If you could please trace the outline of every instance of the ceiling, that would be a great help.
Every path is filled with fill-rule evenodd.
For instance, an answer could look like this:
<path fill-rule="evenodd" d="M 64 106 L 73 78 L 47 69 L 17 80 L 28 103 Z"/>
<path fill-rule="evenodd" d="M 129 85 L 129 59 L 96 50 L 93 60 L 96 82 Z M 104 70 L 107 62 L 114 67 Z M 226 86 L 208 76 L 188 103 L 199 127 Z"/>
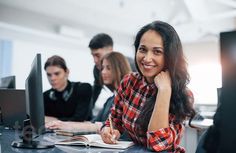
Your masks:
<path fill-rule="evenodd" d="M 134 36 L 140 27 L 154 20 L 162 20 L 169 23 L 174 26 L 183 42 L 210 41 L 218 40 L 218 36 L 221 31 L 227 31 L 235 29 L 236 5 L 236 0 L 160 0 L 0 0 L 0 5 L 3 8 L 9 8 L 24 11 L 28 14 L 33 14 L 57 21 L 57 27 L 63 28 L 68 30 L 68 27 L 74 30 L 80 31 L 82 35 L 89 37 L 101 31 L 119 34 L 129 38 Z M 23 26 L 28 26 L 26 21 Z"/>

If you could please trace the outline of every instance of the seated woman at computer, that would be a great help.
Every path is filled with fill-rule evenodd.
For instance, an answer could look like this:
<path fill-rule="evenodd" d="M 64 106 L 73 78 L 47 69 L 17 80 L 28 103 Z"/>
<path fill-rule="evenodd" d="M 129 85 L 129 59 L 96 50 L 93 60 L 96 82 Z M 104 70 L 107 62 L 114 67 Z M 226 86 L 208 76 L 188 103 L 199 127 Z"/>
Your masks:
<path fill-rule="evenodd" d="M 69 73 L 69 69 L 67 68 L 65 60 L 59 56 L 55 55 L 49 58 L 48 58 L 44 66 L 47 76 L 49 82 L 52 88 L 44 92 L 45 115 L 46 115 L 45 122 L 49 122 L 53 120 L 72 121 L 85 121 L 90 120 L 92 115 L 91 112 L 91 103 L 92 89 L 91 85 L 87 83 L 77 82 L 72 82 L 68 80 Z"/>
<path fill-rule="evenodd" d="M 181 42 L 174 28 L 168 24 L 160 21 L 155 21 L 145 26 L 138 32 L 134 43 L 135 49 L 135 60 L 138 71 L 125 76 L 122 81 L 117 91 L 117 93 L 114 99 L 114 106 L 111 110 L 111 120 L 107 119 L 104 126 L 101 130 L 101 135 L 104 142 L 111 144 L 116 143 L 116 140 L 125 129 L 134 143 L 144 146 L 151 150 L 159 152 L 163 151 L 180 153 L 185 152 L 184 148 L 179 146 L 184 127 L 183 122 L 187 117 L 191 117 L 195 114 L 192 105 L 193 98 L 191 93 L 186 86 L 189 80 L 187 71 L 186 62 L 184 58 Z"/>
<path fill-rule="evenodd" d="M 125 56 L 118 52 L 112 52 L 105 55 L 104 56 L 101 61 L 102 68 L 101 73 L 101 80 L 102 84 L 107 86 L 109 89 L 115 93 L 122 78 L 127 74 L 131 72 L 131 69 L 129 64 Z M 46 127 L 50 129 L 74 130 L 79 131 L 91 131 L 89 132 L 96 131 L 94 132 L 99 131 L 101 127 L 103 122 L 107 119 L 110 112 L 110 110 L 113 105 L 114 95 L 107 99 L 107 100 L 103 108 L 98 114 L 98 115 L 91 120 L 91 122 L 67 122 L 57 121 L 51 122 L 48 124 L 46 124 Z"/>

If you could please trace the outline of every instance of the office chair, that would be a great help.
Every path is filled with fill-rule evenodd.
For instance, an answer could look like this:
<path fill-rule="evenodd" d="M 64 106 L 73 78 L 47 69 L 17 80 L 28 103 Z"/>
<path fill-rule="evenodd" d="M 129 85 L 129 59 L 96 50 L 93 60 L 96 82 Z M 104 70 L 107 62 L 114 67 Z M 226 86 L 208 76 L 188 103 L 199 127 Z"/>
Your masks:
<path fill-rule="evenodd" d="M 200 137 L 198 145 L 195 153 L 207 153 L 205 149 L 204 150 L 203 146 L 205 142 L 205 140 L 208 130 L 204 131 Z"/>

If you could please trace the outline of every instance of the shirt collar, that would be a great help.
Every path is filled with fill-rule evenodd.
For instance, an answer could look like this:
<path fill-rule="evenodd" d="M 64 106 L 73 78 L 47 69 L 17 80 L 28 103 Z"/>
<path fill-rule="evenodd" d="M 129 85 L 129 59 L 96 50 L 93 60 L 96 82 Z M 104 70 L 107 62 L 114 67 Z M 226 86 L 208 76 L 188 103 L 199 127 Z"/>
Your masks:
<path fill-rule="evenodd" d="M 62 93 L 67 90 L 68 92 L 71 88 L 71 83 L 68 79 L 67 81 L 67 85 L 65 89 L 61 91 L 58 91 L 54 89 L 51 89 L 58 93 Z"/>
<path fill-rule="evenodd" d="M 145 78 L 145 77 L 139 74 L 141 76 L 139 76 L 141 80 L 142 83 L 141 87 L 143 87 L 141 88 L 146 87 L 150 89 L 157 89 L 157 88 L 154 82 L 152 83 L 148 83 Z"/>

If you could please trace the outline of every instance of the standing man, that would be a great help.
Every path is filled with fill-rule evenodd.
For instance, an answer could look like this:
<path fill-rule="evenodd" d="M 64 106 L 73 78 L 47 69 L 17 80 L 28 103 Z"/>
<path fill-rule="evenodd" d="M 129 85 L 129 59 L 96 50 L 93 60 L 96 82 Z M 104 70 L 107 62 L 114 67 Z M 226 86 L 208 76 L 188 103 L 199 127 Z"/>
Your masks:
<path fill-rule="evenodd" d="M 94 105 L 101 91 L 102 87 L 99 77 L 100 75 L 101 66 L 100 61 L 103 56 L 108 53 L 113 51 L 113 41 L 111 37 L 107 34 L 103 33 L 98 33 L 100 34 L 95 35 L 91 40 L 88 47 L 90 48 L 94 61 L 95 65 L 93 70 L 94 80 L 92 101 Z M 132 71 L 136 71 L 136 66 L 135 68 L 134 60 L 128 57 L 127 58 L 131 66 Z"/>

